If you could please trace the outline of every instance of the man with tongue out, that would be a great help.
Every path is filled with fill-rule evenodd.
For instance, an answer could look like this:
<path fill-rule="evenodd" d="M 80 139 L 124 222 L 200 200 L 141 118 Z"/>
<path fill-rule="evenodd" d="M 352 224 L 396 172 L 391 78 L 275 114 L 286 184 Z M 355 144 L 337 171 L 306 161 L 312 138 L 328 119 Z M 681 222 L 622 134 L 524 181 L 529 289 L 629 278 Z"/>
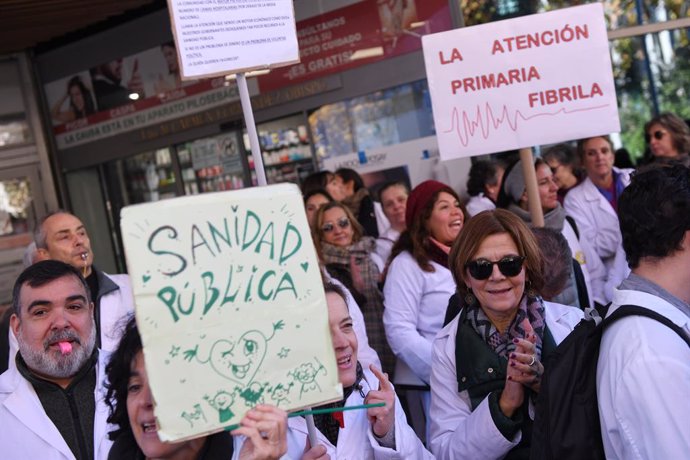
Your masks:
<path fill-rule="evenodd" d="M 53 259 L 61 261 L 70 265 L 77 269 L 87 281 L 90 295 L 95 305 L 94 314 L 96 329 L 96 344 L 100 349 L 110 352 L 115 349 L 119 341 L 116 325 L 119 320 L 133 310 L 134 302 L 128 275 L 110 275 L 99 270 L 93 265 L 94 259 L 90 239 L 84 225 L 79 218 L 63 210 L 59 210 L 46 216 L 37 227 L 34 237 L 37 249 L 37 260 Z M 0 362 L 0 373 L 13 366 L 16 349 L 16 339 L 10 334 L 8 344 L 6 336 L 0 337 L 0 358 L 9 355 L 9 362 Z M 0 327 L 0 334 L 6 334 L 6 317 Z M 9 345 L 9 352 L 5 351 Z"/>
<path fill-rule="evenodd" d="M 46 260 L 37 263 L 26 269 L 16 280 L 13 291 L 12 315 L 10 321 L 11 329 L 19 344 L 14 366 L 0 376 L 0 457 L 10 459 L 106 459 L 111 444 L 106 435 L 108 430 L 106 424 L 107 410 L 100 395 L 105 364 L 96 346 L 96 330 L 88 286 L 78 270 L 62 261 Z"/>

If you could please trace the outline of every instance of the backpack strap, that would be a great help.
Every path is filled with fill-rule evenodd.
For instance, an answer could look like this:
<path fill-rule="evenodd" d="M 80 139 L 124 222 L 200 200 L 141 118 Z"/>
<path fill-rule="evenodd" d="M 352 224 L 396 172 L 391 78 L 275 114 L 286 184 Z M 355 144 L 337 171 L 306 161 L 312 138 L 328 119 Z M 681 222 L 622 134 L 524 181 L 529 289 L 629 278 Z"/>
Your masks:
<path fill-rule="evenodd" d="M 577 226 L 576 222 L 572 216 L 566 214 L 565 219 L 567 220 L 574 232 L 578 241 L 580 240 L 580 236 L 578 227 Z"/>
<path fill-rule="evenodd" d="M 644 316 L 655 320 L 665 325 L 679 335 L 686 343 L 690 348 L 690 339 L 683 329 L 664 316 L 656 312 L 646 308 L 633 305 L 623 305 L 602 321 L 602 328 L 604 329 L 617 320 L 627 316 Z"/>

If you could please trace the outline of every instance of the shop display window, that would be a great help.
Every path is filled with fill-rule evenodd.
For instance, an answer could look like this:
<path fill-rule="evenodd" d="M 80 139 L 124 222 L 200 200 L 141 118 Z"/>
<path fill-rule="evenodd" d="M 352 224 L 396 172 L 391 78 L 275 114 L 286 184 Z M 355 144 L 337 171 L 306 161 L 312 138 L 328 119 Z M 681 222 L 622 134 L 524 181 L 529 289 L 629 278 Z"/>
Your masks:
<path fill-rule="evenodd" d="M 290 182 L 300 184 L 303 179 L 314 171 L 312 148 L 309 136 L 309 132 L 304 117 L 300 114 L 256 125 L 267 180 L 269 184 L 275 183 Z M 252 184 L 256 185 L 256 175 L 254 169 L 254 160 L 250 152 L 249 159 L 249 165 L 252 172 Z M 251 152 L 251 148 L 248 134 L 244 132 L 243 139 L 245 150 Z"/>
<path fill-rule="evenodd" d="M 244 172 L 237 132 L 229 132 L 224 134 L 181 144 L 176 147 L 180 165 L 185 194 L 192 195 L 208 192 L 242 189 L 245 185 Z"/>
<path fill-rule="evenodd" d="M 430 99 L 426 81 L 419 81 L 324 106 L 311 113 L 309 119 L 318 158 L 323 159 L 344 155 L 359 151 L 391 145 L 435 134 Z"/>
<path fill-rule="evenodd" d="M 125 185 L 128 197 L 127 204 L 155 201 L 176 196 L 176 179 L 170 149 L 164 148 L 155 151 L 138 154 L 119 162 L 122 169 L 122 179 L 121 183 Z"/>
<path fill-rule="evenodd" d="M 2 96 L 2 104 L 0 104 L 0 148 L 9 146 L 25 144 L 31 142 L 31 133 L 26 115 L 26 109 L 24 100 L 21 80 L 16 61 L 10 59 L 5 61 L 0 61 L 0 93 Z"/>
<path fill-rule="evenodd" d="M 28 215 L 31 208 L 32 198 L 29 179 L 25 178 L 17 178 L 13 179 L 0 181 L 0 236 L 4 236 L 29 232 Z"/>

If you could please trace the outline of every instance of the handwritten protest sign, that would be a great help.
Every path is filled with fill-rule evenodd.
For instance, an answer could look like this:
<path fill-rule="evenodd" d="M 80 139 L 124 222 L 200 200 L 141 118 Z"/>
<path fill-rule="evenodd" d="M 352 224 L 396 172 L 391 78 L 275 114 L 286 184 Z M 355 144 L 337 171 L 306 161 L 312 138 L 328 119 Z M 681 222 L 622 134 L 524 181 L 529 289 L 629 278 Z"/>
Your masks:
<path fill-rule="evenodd" d="M 445 160 L 563 141 L 620 131 L 615 91 L 602 3 L 592 3 L 587 5 L 423 36 L 424 57 L 441 157 Z"/>
<path fill-rule="evenodd" d="M 127 207 L 123 209 L 121 226 L 128 267 L 135 295 L 137 323 L 141 333 L 161 440 L 173 441 L 205 434 L 239 422 L 246 411 L 258 403 L 272 404 L 284 409 L 295 409 L 340 399 L 342 394 L 328 326 L 328 316 L 319 268 L 299 190 L 292 183 L 228 192 L 207 194 Z"/>
<path fill-rule="evenodd" d="M 181 65 L 181 78 L 186 79 L 223 75 L 291 64 L 299 62 L 299 53 L 293 5 L 293 0 L 168 0 L 173 32 Z"/>

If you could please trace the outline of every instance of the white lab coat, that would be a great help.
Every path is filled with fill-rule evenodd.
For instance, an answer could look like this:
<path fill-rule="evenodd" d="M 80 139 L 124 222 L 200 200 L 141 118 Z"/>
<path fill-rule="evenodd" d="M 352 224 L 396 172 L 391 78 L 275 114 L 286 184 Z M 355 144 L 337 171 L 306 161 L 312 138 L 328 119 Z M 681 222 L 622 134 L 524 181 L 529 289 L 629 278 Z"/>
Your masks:
<path fill-rule="evenodd" d="M 614 261 L 617 252 L 622 249 L 622 241 L 617 214 L 608 201 L 599 191 L 588 177 L 580 184 L 569 191 L 564 200 L 564 206 L 568 214 L 574 218 L 577 223 L 580 234 L 580 239 L 590 242 L 607 270 L 608 278 L 614 278 L 618 275 L 611 272 L 615 270 Z M 621 175 L 624 186 L 629 185 L 632 169 L 620 169 L 614 168 L 614 170 Z"/>
<path fill-rule="evenodd" d="M 491 416 L 487 396 L 472 412 L 468 391 L 458 392 L 458 388 L 455 355 L 455 342 L 460 316 L 459 314 L 446 327 L 441 330 L 434 342 L 431 379 L 431 449 L 437 459 L 461 459 L 486 460 L 503 458 L 508 452 L 520 442 L 522 434 L 518 432 L 513 439 L 506 439 L 497 428 Z M 574 307 L 544 301 L 546 323 L 556 343 L 560 343 L 583 317 L 583 312 Z M 534 413 L 531 406 L 530 413 Z"/>
<path fill-rule="evenodd" d="M 384 311 L 383 320 L 388 343 L 398 359 L 396 370 L 396 383 L 415 384 L 415 382 L 402 382 L 399 378 L 399 371 L 401 376 L 409 374 L 408 367 L 416 377 L 419 385 L 428 385 L 431 371 L 431 357 L 433 340 L 442 327 L 449 299 L 455 292 L 456 288 L 451 272 L 446 268 L 430 260 L 435 272 L 424 272 L 410 253 L 405 250 L 391 262 L 384 287 Z"/>
<path fill-rule="evenodd" d="M 496 204 L 482 193 L 478 194 L 478 195 L 470 197 L 465 207 L 470 217 L 472 217 L 484 211 L 488 210 L 492 210 L 496 209 Z"/>
<path fill-rule="evenodd" d="M 381 233 L 376 241 L 376 247 L 375 251 L 384 265 L 378 267 L 380 272 L 383 273 L 385 269 L 385 264 L 387 263 L 392 251 L 394 245 L 400 237 L 401 232 L 398 231 L 390 227 L 385 232 Z"/>
<path fill-rule="evenodd" d="M 566 219 L 561 233 L 567 241 L 572 253 L 574 259 L 576 259 L 580 265 L 588 292 L 590 300 L 590 307 L 594 306 L 593 302 L 596 301 L 602 304 L 607 303 L 605 292 L 605 284 L 607 280 L 607 271 L 598 255 L 594 250 L 591 244 L 580 234 L 579 238 L 569 221 Z M 579 305 L 583 309 L 588 306 Z M 580 231 L 578 226 L 578 232 Z"/>
<path fill-rule="evenodd" d="M 603 443 L 607 459 L 687 459 L 690 453 L 690 347 L 673 331 L 666 326 L 650 318 L 632 316 L 621 319 L 606 329 L 602 339 L 597 370 L 597 391 Z M 609 314 L 616 310 L 619 306 L 629 304 L 642 306 L 663 315 L 690 334 L 690 318 L 680 310 L 659 297 L 644 292 L 628 290 L 615 290 Z"/>
<path fill-rule="evenodd" d="M 134 301 L 132 289 L 129 276 L 125 274 L 108 275 L 101 271 L 102 276 L 109 278 L 118 287 L 101 296 L 100 305 L 101 345 L 100 349 L 109 353 L 114 352 L 119 343 L 124 324 L 120 323 L 122 319 L 134 311 Z M 18 348 L 17 340 L 11 328 L 9 330 L 9 368 L 16 368 L 15 357 Z"/>
<path fill-rule="evenodd" d="M 9 369 L 0 376 L 0 448 L 0 457 L 6 460 L 26 460 L 30 459 L 53 460 L 62 460 L 75 459 L 75 457 L 57 428 L 46 414 L 32 385 L 19 372 L 15 367 Z M 106 460 L 112 443 L 108 438 L 107 433 L 115 427 L 106 423 L 108 409 L 103 399 L 104 368 L 109 358 L 108 354 L 101 351 L 97 366 L 97 378 L 95 394 L 96 407 L 94 421 L 94 455 L 96 460 Z"/>
<path fill-rule="evenodd" d="M 407 423 L 405 414 L 396 395 L 395 404 L 395 449 L 380 446 L 374 435 L 365 410 L 352 410 L 343 412 L 345 427 L 339 430 L 335 456 L 331 456 L 331 460 L 402 460 L 433 459 L 432 454 L 426 450 L 417 435 Z M 365 396 L 372 388 L 378 388 L 378 380 L 369 370 L 364 368 L 364 377 L 361 382 L 362 390 Z M 290 436 L 296 436 L 301 432 L 307 433 L 306 422 L 301 418 L 297 418 L 297 424 L 292 423 Z M 364 399 L 356 389 L 346 400 L 346 406 L 351 406 L 364 404 Z M 329 449 L 333 449 L 332 445 L 324 435 L 318 432 L 319 440 Z M 293 439 L 293 444 L 304 446 L 305 439 Z"/>

